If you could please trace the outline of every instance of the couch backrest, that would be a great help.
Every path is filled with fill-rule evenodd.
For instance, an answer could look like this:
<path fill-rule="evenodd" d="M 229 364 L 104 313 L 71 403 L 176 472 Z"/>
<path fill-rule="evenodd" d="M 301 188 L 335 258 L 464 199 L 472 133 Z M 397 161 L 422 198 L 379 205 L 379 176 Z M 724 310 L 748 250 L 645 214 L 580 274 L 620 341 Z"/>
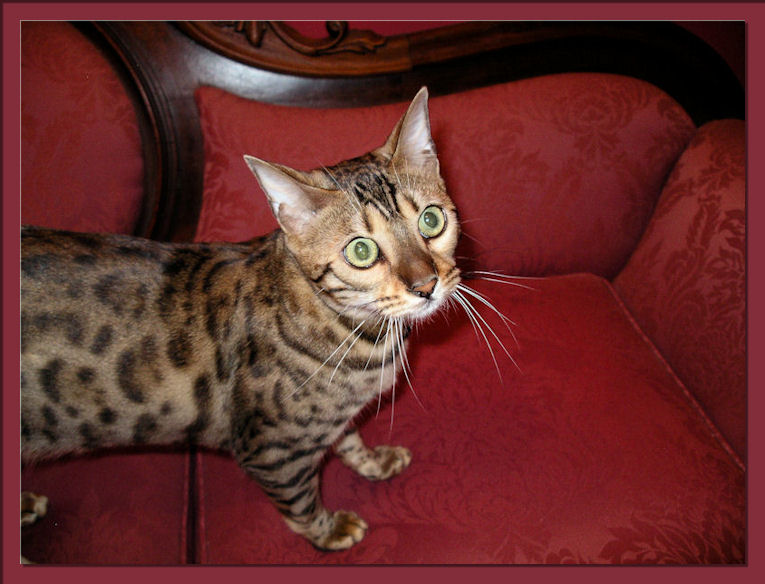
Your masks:
<path fill-rule="evenodd" d="M 527 275 L 587 271 L 610 277 L 616 274 L 635 246 L 649 218 L 665 177 L 695 130 L 692 120 L 674 100 L 648 83 L 620 76 L 600 74 L 560 74 L 513 82 L 430 99 L 432 129 L 447 186 L 460 211 L 465 236 L 459 251 L 464 267 Z M 277 227 L 260 188 L 241 158 L 244 153 L 306 170 L 361 154 L 381 145 L 406 107 L 406 103 L 347 109 L 286 107 L 244 99 L 219 89 L 206 87 L 196 92 L 205 146 L 204 197 L 196 238 L 200 240 L 244 240 Z"/>
<path fill-rule="evenodd" d="M 281 140 L 287 153 L 308 142 L 321 143 L 323 133 L 334 136 L 305 166 L 354 154 L 379 142 L 420 85 L 431 89 L 434 127 L 450 189 L 473 224 L 467 232 L 489 249 L 467 237 L 462 254 L 481 259 L 481 266 L 514 271 L 546 272 L 585 269 L 612 274 L 645 216 L 656 176 L 681 140 L 687 118 L 677 112 L 663 93 L 648 91 L 647 86 L 600 76 L 592 89 L 587 78 L 556 78 L 554 74 L 580 70 L 637 77 L 666 90 L 695 123 L 739 113 L 741 89 L 722 59 L 696 37 L 669 23 L 554 23 L 470 22 L 384 36 L 331 22 L 326 39 L 304 37 L 281 22 L 234 21 L 210 23 L 118 22 L 75 23 L 75 27 L 100 48 L 125 85 L 125 95 L 115 95 L 113 79 L 103 82 L 90 58 L 71 57 L 69 47 L 61 50 L 61 67 L 47 70 L 66 85 L 88 75 L 95 86 L 87 96 L 86 130 L 81 148 L 63 143 L 69 154 L 87 152 L 79 161 L 63 163 L 50 149 L 47 126 L 25 111 L 24 181 L 48 182 L 46 197 L 24 184 L 25 204 L 44 210 L 52 199 L 61 216 L 75 208 L 82 219 L 91 214 L 82 211 L 121 200 L 114 215 L 137 234 L 178 241 L 221 236 L 209 230 L 218 201 L 204 199 L 214 186 L 215 161 L 204 154 L 215 149 L 208 122 L 216 107 L 200 87 L 213 87 L 259 102 L 261 115 L 252 118 L 272 148 Z M 613 168 L 593 180 L 588 163 L 614 163 L 609 140 L 620 142 L 630 132 L 656 168 Z M 278 118 L 278 104 L 315 108 L 307 117 L 323 120 L 317 138 L 300 133 L 301 125 Z M 507 201 L 513 220 L 480 225 L 497 200 Z M 143 194 L 136 220 L 134 193 L 137 189 L 136 133 L 143 156 Z M 595 252 L 618 231 L 615 254 L 603 258 Z M 345 124 L 343 118 L 365 117 L 373 111 L 381 123 Z M 104 120 L 100 107 L 109 101 L 120 115 Z M 133 100 L 138 121 L 128 120 L 125 96 Z M 610 120 L 596 118 L 611 109 L 626 117 Z M 51 99 L 41 90 L 36 108 L 44 110 Z M 289 158 L 262 149 L 261 155 L 289 162 Z M 563 236 L 584 226 L 583 239 Z M 558 246 L 551 259 L 534 254 Z M 241 229 L 235 221 L 225 238 L 233 238 Z M 575 226 L 566 224 L 573 208 L 578 212 Z M 358 140 L 362 124 L 368 132 L 368 141 Z M 343 113 L 325 114 L 326 108 L 346 108 Z M 67 192 L 67 205 L 60 205 L 60 192 Z M 250 218 L 254 226 L 270 216 Z M 469 142 L 476 140 L 485 147 L 476 150 Z M 655 129 L 655 149 L 648 144 Z M 71 196 L 86 193 L 72 205 Z M 628 152 L 632 138 L 621 143 Z M 259 144 L 245 144 L 252 153 Z M 200 105 L 209 119 L 200 118 Z"/>

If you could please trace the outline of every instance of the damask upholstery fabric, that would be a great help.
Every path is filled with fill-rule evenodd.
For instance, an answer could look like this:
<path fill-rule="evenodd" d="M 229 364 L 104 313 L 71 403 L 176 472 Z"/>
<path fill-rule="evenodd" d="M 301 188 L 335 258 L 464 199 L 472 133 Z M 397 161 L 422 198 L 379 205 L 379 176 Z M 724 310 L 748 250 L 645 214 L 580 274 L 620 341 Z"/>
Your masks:
<path fill-rule="evenodd" d="M 519 281 L 533 290 L 490 282 L 470 282 L 516 322 L 513 335 L 483 310 L 517 362 L 517 367 L 494 344 L 499 370 L 464 314 L 452 312 L 417 329 L 410 355 L 417 398 L 400 378 L 394 402 L 368 411 L 361 431 L 369 443 L 393 442 L 413 449 L 412 466 L 390 482 L 369 483 L 330 457 L 322 475 L 326 505 L 355 510 L 371 524 L 365 542 L 345 552 L 322 555 L 288 529 L 263 493 L 229 458 L 215 453 L 143 452 L 71 459 L 23 470 L 22 488 L 51 495 L 50 516 L 23 532 L 24 554 L 49 563 L 124 564 L 457 563 L 740 563 L 746 561 L 746 470 L 741 460 L 745 393 L 743 382 L 743 123 L 717 122 L 698 131 L 675 101 L 645 82 L 609 75 L 573 74 L 537 78 L 430 100 L 433 131 L 447 184 L 461 212 L 466 235 L 459 251 L 465 266 L 527 275 L 576 274 Z M 130 232 L 135 222 L 141 190 L 140 146 L 133 116 L 117 83 L 70 24 L 23 23 L 23 221 L 81 230 Z M 240 156 L 246 153 L 305 169 L 333 163 L 381 145 L 406 104 L 345 110 L 312 110 L 254 103 L 212 88 L 197 91 L 206 151 L 204 202 L 196 240 L 243 240 L 276 227 L 264 197 Z M 82 126 L 74 119 L 74 103 L 87 111 Z M 667 177 L 692 137 L 691 145 L 661 193 Z M 723 403 L 720 386 L 733 388 L 732 403 Z M 607 282 L 630 260 L 613 287 Z M 48 58 L 59 51 L 55 68 Z M 699 277 L 693 285 L 682 275 Z"/>
<path fill-rule="evenodd" d="M 188 460 L 188 454 L 181 452 L 163 452 L 143 453 L 111 452 L 101 456 L 72 458 L 25 468 L 22 472 L 22 489 L 46 495 L 50 501 L 48 513 L 42 520 L 22 530 L 22 548 L 26 558 L 44 564 L 151 565 L 177 565 L 187 562 Z"/>
<path fill-rule="evenodd" d="M 370 444 L 391 443 L 406 445 L 414 453 L 410 468 L 388 482 L 368 483 L 332 457 L 323 472 L 323 495 L 328 507 L 355 510 L 371 527 L 364 541 L 348 551 L 323 554 L 290 532 L 260 489 L 230 459 L 208 453 L 199 455 L 199 560 L 209 564 L 376 563 L 735 563 L 745 560 L 745 472 L 690 395 L 636 324 L 606 281 L 591 275 L 575 275 L 527 281 L 533 290 L 482 282 L 471 283 L 517 323 L 518 347 L 496 318 L 493 325 L 518 362 L 518 369 L 499 351 L 501 381 L 486 347 L 478 340 L 465 316 L 453 313 L 419 328 L 410 355 L 413 385 L 421 407 L 402 379 L 396 391 L 395 409 L 388 403 L 377 415 L 373 407 L 361 432 Z"/>
<path fill-rule="evenodd" d="M 62 22 L 22 22 L 21 47 L 21 154 L 22 174 L 21 223 L 89 232 L 133 233 L 143 194 L 143 165 L 140 139 L 135 112 L 117 76 L 101 53 L 70 24 Z"/>
<path fill-rule="evenodd" d="M 546 76 L 430 99 L 432 129 L 446 183 L 464 221 L 465 236 L 459 253 L 471 266 L 529 275 L 586 271 L 612 278 L 625 263 L 644 229 L 669 170 L 694 132 L 693 124 L 678 104 L 653 86 L 635 79 L 601 74 L 568 74 Z M 241 158 L 244 153 L 304 170 L 356 156 L 382 144 L 407 104 L 365 108 L 315 110 L 271 105 L 246 100 L 214 88 L 201 88 L 196 92 L 206 150 L 204 199 L 197 240 L 247 239 L 276 226 L 260 189 Z"/>
<path fill-rule="evenodd" d="M 710 123 L 701 128 L 677 164 L 664 189 L 646 233 L 625 269 L 615 280 L 616 288 L 640 324 L 675 368 L 679 376 L 690 386 L 711 418 L 742 457 L 746 455 L 746 301 L 745 123 L 739 120 L 724 120 Z"/>

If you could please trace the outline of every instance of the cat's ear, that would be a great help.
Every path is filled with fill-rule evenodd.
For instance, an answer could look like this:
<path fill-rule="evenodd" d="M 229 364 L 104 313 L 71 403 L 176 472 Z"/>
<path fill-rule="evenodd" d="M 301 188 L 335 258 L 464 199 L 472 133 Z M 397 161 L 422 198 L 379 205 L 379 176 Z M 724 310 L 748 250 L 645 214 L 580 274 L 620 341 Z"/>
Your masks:
<path fill-rule="evenodd" d="M 386 152 L 396 161 L 405 162 L 406 167 L 411 170 L 418 169 L 438 174 L 439 166 L 435 145 L 432 139 L 428 107 L 428 91 L 426 87 L 422 87 L 416 95 L 408 109 L 391 134 L 382 149 Z"/>
<path fill-rule="evenodd" d="M 302 233 L 307 225 L 311 223 L 320 210 L 329 204 L 332 198 L 332 192 L 307 184 L 298 172 L 281 165 L 269 163 L 245 154 L 244 160 L 257 179 L 268 199 L 275 217 L 285 232 L 296 235 Z"/>

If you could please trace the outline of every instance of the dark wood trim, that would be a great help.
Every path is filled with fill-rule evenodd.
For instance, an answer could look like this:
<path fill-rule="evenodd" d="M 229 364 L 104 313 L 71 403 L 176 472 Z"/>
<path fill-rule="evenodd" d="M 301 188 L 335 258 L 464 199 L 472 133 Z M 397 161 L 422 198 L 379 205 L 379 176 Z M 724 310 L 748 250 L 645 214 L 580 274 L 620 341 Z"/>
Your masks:
<path fill-rule="evenodd" d="M 352 29 L 346 22 L 330 21 L 326 23 L 328 34 L 327 38 L 315 39 L 305 37 L 283 22 L 255 21 L 240 21 L 206 22 L 177 22 L 179 29 L 199 43 L 217 53 L 250 66 L 278 72 L 316 77 L 338 75 L 367 75 L 408 69 L 408 52 L 405 38 L 401 36 L 386 38 L 371 31 Z"/>
<path fill-rule="evenodd" d="M 121 46 L 108 36 L 104 35 L 98 25 L 86 22 L 74 22 L 74 26 L 101 50 L 117 74 L 133 104 L 136 115 L 141 142 L 144 169 L 143 176 L 143 199 L 134 231 L 135 235 L 149 237 L 153 232 L 163 195 L 163 187 L 161 177 L 164 159 L 161 152 L 157 119 L 155 109 L 151 107 L 145 86 L 141 79 L 137 78 L 130 66 L 130 57 Z"/>
<path fill-rule="evenodd" d="M 136 234 L 160 240 L 185 241 L 193 239 L 202 204 L 204 152 L 198 112 L 194 102 L 192 80 L 186 60 L 174 43 L 171 28 L 162 23 L 98 22 L 78 25 L 90 35 L 98 35 L 120 61 L 123 81 L 136 106 L 144 153 L 145 195 Z"/>
<path fill-rule="evenodd" d="M 568 72 L 605 72 L 632 76 L 655 84 L 681 104 L 697 124 L 726 117 L 744 117 L 744 90 L 723 59 L 702 41 L 676 24 L 655 22 L 469 22 L 411 34 L 383 38 L 367 32 L 334 26 L 327 39 L 313 40 L 298 36 L 280 23 L 257 23 L 223 26 L 210 23 L 102 22 L 78 25 L 99 41 L 119 66 L 139 113 L 146 158 L 146 202 L 139 226 L 140 234 L 163 240 L 192 240 L 202 204 L 204 150 L 194 91 L 202 85 L 215 86 L 241 96 L 265 102 L 306 107 L 349 107 L 408 101 L 423 84 L 436 96 L 546 74 Z"/>

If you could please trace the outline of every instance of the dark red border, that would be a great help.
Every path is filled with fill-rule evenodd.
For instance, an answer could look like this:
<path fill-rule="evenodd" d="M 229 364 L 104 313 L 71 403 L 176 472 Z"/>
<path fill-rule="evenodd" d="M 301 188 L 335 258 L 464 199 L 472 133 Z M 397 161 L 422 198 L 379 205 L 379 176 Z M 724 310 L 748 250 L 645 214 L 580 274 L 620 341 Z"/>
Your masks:
<path fill-rule="evenodd" d="M 762 422 L 754 416 L 763 412 L 762 320 L 763 276 L 758 257 L 764 235 L 760 230 L 765 199 L 762 195 L 765 166 L 760 160 L 765 149 L 763 130 L 763 80 L 761 59 L 765 52 L 765 7 L 760 3 L 572 3 L 340 3 L 249 3 L 243 4 L 128 4 L 53 4 L 3 4 L 3 195 L 2 207 L 3 297 L 3 575 L 3 582 L 76 582 L 82 584 L 107 581 L 113 583 L 179 578 L 196 583 L 221 578 L 231 582 L 329 580 L 360 579 L 367 583 L 389 583 L 393 580 L 435 578 L 442 584 L 470 579 L 488 582 L 515 580 L 610 582 L 661 582 L 687 578 L 697 582 L 748 582 L 763 579 L 762 516 L 763 486 L 761 460 Z M 60 568 L 46 567 L 22 568 L 18 566 L 18 529 L 14 520 L 18 504 L 18 357 L 19 353 L 18 332 L 18 244 L 20 169 L 19 94 L 19 21 L 26 19 L 151 19 L 155 20 L 248 18 L 296 20 L 296 14 L 302 19 L 384 20 L 485 19 L 524 20 L 528 19 L 711 20 L 744 20 L 747 24 L 748 134 L 749 303 L 749 429 L 749 537 L 748 566 L 740 568 L 463 568 L 459 567 L 329 568 Z"/>

